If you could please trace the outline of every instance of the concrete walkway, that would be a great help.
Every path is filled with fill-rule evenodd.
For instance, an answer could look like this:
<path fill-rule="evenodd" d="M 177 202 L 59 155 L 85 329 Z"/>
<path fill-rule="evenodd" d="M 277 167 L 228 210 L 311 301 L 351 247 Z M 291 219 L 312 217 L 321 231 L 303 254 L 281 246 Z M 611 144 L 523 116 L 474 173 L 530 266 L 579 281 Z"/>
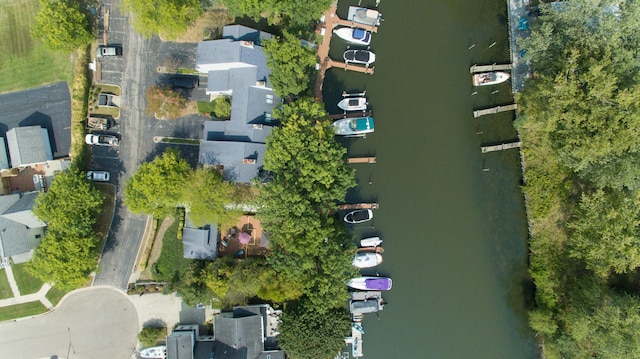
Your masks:
<path fill-rule="evenodd" d="M 6 266 L 5 270 L 11 289 L 13 293 L 14 297 L 0 300 L 0 307 L 12 306 L 13 305 L 26 303 L 30 302 L 39 301 L 49 310 L 53 310 L 53 305 L 46 297 L 47 292 L 51 289 L 51 285 L 45 283 L 38 292 L 32 294 L 26 295 L 21 295 L 12 271 L 11 266 Z"/>

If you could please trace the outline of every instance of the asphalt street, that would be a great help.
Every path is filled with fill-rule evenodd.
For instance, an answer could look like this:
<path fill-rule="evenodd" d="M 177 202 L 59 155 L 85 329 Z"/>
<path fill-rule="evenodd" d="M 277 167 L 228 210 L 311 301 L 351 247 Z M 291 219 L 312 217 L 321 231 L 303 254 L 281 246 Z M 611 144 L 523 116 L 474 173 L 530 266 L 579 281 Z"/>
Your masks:
<path fill-rule="evenodd" d="M 196 44 L 164 42 L 156 37 L 144 38 L 134 31 L 126 16 L 119 12 L 117 0 L 104 1 L 103 6 L 110 7 L 109 28 L 107 34 L 108 44 L 121 44 L 123 48 L 123 57 L 102 58 L 102 83 L 121 85 L 122 93 L 119 127 L 121 139 L 117 159 L 113 157 L 113 153 L 102 153 L 108 150 L 93 148 L 93 160 L 101 166 L 115 166 L 107 169 L 120 175 L 115 181 L 117 188 L 117 202 L 114 220 L 101 257 L 99 269 L 93 285 L 108 285 L 125 289 L 131 277 L 135 260 L 145 227 L 146 216 L 132 214 L 122 203 L 124 185 L 142 162 L 151 160 L 163 152 L 167 145 L 153 143 L 154 136 L 162 136 L 188 138 L 200 138 L 205 117 L 193 115 L 177 120 L 161 121 L 145 114 L 145 92 L 149 86 L 162 83 L 167 78 L 156 71 L 168 59 L 179 59 L 183 67 L 195 67 Z M 176 145 L 193 166 L 197 161 L 198 146 Z M 202 97 L 203 89 L 195 89 L 192 98 Z"/>
<path fill-rule="evenodd" d="M 130 299 L 122 292 L 108 288 L 91 288 L 73 293 L 62 302 L 55 311 L 38 317 L 0 323 L 0 357 L 15 359 L 52 358 L 95 359 L 129 358 L 135 353 L 136 337 L 139 327 L 136 308 Z"/>

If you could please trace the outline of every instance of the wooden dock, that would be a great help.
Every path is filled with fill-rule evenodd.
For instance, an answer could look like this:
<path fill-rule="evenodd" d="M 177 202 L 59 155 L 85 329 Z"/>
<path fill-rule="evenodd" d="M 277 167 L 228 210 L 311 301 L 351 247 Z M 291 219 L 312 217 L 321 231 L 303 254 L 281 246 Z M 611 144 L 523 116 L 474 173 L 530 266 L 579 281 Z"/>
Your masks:
<path fill-rule="evenodd" d="M 476 109 L 473 113 L 475 119 L 476 118 L 484 115 L 493 114 L 501 112 L 516 110 L 518 105 L 514 103 L 509 105 L 499 106 L 494 107 L 485 109 L 477 110 Z"/>
<path fill-rule="evenodd" d="M 371 164 L 376 163 L 376 157 L 353 157 L 355 158 L 350 158 L 348 159 L 348 163 L 353 164 L 365 163 L 369 163 Z"/>
<path fill-rule="evenodd" d="M 327 115 L 326 118 L 331 119 L 338 120 L 336 119 L 351 118 L 364 117 L 368 117 L 372 115 L 372 113 L 369 109 L 365 111 L 355 111 L 338 114 Z"/>
<path fill-rule="evenodd" d="M 316 31 L 323 36 L 322 42 L 318 47 L 317 54 L 319 61 L 317 66 L 318 72 L 314 87 L 314 96 L 317 101 L 322 101 L 322 89 L 325 76 L 328 69 L 332 67 L 341 68 L 348 70 L 369 74 L 373 74 L 374 70 L 373 67 L 365 67 L 332 60 L 329 56 L 330 43 L 334 29 L 337 25 L 350 26 L 348 27 L 356 26 L 372 32 L 377 32 L 377 26 L 370 26 L 362 24 L 356 24 L 351 21 L 341 19 L 336 15 L 337 5 L 337 0 L 331 6 L 323 15 L 324 22 L 320 23 Z"/>
<path fill-rule="evenodd" d="M 484 153 L 499 151 L 510 149 L 519 148 L 521 147 L 522 143 L 521 141 L 517 141 L 515 142 L 505 143 L 497 145 L 487 146 L 482 146 L 481 148 L 481 152 Z"/>
<path fill-rule="evenodd" d="M 344 204 L 338 205 L 338 210 L 346 210 L 365 209 L 378 209 L 379 207 L 378 203 L 357 203 L 355 204 Z"/>
<path fill-rule="evenodd" d="M 511 70 L 512 66 L 511 64 L 502 64 L 480 65 L 475 65 L 475 64 L 470 67 L 470 73 L 484 72 L 495 71 L 505 71 Z"/>

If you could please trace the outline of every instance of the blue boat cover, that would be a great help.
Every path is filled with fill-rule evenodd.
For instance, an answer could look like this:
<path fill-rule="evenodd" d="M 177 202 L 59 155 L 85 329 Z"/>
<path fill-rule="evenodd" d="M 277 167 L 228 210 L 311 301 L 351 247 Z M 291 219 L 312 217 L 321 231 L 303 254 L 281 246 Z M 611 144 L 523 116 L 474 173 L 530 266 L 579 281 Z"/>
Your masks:
<path fill-rule="evenodd" d="M 365 38 L 366 32 L 365 30 L 358 28 L 357 28 L 353 30 L 353 38 L 358 40 L 362 40 Z"/>
<path fill-rule="evenodd" d="M 389 282 L 388 278 L 374 278 L 372 279 L 366 279 L 365 283 L 367 289 L 376 290 L 388 290 L 389 288 Z"/>
<path fill-rule="evenodd" d="M 374 122 L 372 117 L 365 117 L 361 118 L 356 119 L 356 130 L 359 131 L 367 130 L 375 128 L 374 127 Z"/>

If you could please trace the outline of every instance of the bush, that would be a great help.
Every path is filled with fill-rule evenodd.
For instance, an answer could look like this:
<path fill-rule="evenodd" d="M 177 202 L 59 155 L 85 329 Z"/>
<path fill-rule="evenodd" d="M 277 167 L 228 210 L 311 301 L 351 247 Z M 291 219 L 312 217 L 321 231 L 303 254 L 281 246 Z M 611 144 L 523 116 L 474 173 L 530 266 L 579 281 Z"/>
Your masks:
<path fill-rule="evenodd" d="M 165 327 L 146 327 L 141 330 L 138 335 L 138 339 L 143 346 L 144 347 L 151 347 L 156 345 L 160 340 L 164 340 L 167 332 Z"/>
<path fill-rule="evenodd" d="M 213 112 L 217 118 L 229 118 L 231 114 L 231 101 L 229 97 L 221 96 L 216 98 L 213 102 Z"/>

